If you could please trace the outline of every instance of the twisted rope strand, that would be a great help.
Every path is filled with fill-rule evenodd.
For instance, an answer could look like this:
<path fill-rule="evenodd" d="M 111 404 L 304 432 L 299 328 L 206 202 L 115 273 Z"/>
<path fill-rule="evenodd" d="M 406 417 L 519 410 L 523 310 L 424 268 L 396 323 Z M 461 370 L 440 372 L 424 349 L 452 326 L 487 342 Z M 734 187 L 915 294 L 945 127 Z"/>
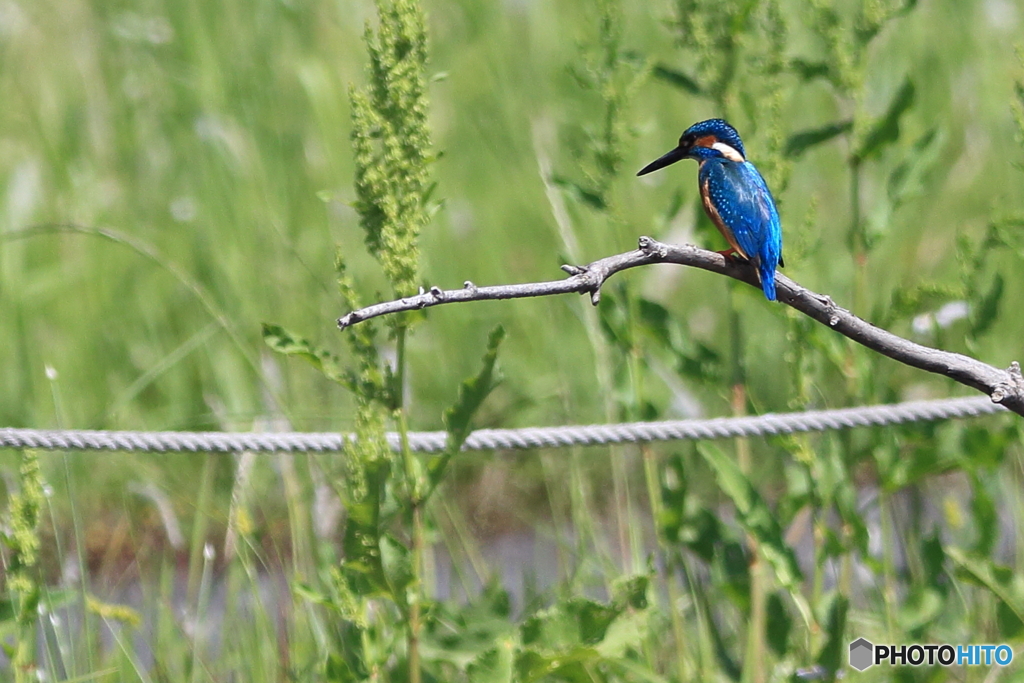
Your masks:
<path fill-rule="evenodd" d="M 660 441 L 717 439 L 787 434 L 971 417 L 1006 412 L 1004 407 L 983 396 L 839 409 L 755 416 L 599 425 L 477 430 L 470 435 L 462 449 L 471 451 L 509 449 L 552 448 Z M 337 433 L 134 432 L 130 431 L 47 430 L 0 428 L 0 447 L 52 449 L 86 451 L 97 450 L 155 452 L 334 452 L 342 450 L 349 436 Z M 442 452 L 447 440 L 446 432 L 415 432 L 408 434 L 411 450 L 427 453 Z M 390 432 L 387 436 L 392 449 L 399 449 L 399 436 Z"/>

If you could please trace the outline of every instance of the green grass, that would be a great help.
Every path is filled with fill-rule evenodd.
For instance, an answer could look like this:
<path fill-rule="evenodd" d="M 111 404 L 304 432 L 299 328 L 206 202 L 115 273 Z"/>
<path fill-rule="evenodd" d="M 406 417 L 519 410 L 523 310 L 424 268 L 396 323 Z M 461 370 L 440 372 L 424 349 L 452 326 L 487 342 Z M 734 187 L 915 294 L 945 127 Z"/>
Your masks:
<path fill-rule="evenodd" d="M 366 81 L 363 26 L 373 15 L 372 2 L 11 0 L 0 15 L 0 425 L 43 428 L 352 430 L 353 397 L 299 362 L 271 353 L 260 337 L 261 322 L 279 323 L 349 357 L 333 321 L 345 311 L 335 290 L 334 254 L 339 244 L 364 302 L 390 296 L 389 285 L 365 250 L 353 202 L 348 86 Z M 1021 446 L 1017 419 L 1002 418 L 750 442 L 737 476 L 714 452 L 681 443 L 646 451 L 596 449 L 459 457 L 426 514 L 428 595 L 432 553 L 456 558 L 472 608 L 438 604 L 429 624 L 469 624 L 454 641 L 428 632 L 427 681 L 467 676 L 451 652 L 483 653 L 468 630 L 553 660 L 580 643 L 542 649 L 514 625 L 532 616 L 539 634 L 579 615 L 571 600 L 600 594 L 618 630 L 580 680 L 721 680 L 749 660 L 752 594 L 745 553 L 757 549 L 768 595 L 768 626 L 778 632 L 786 614 L 794 630 L 779 652 L 767 645 L 768 676 L 746 669 L 745 680 L 781 680 L 821 655 L 836 587 L 850 596 L 841 574 L 856 559 L 874 573 L 852 602 L 841 644 L 855 639 L 1020 643 L 1024 592 L 999 582 L 997 564 L 1020 574 L 1020 532 L 998 532 L 1001 516 L 1021 528 Z M 41 664 L 55 680 L 226 681 L 341 680 L 338 655 L 354 647 L 330 571 L 339 561 L 339 525 L 324 539 L 313 531 L 334 503 L 341 465 L 328 456 L 260 456 L 243 481 L 231 457 L 40 454 L 47 486 L 38 581 L 51 605 L 82 604 L 90 594 L 117 602 L 138 586 L 143 627 L 101 609 L 40 631 Z M 583 89 L 571 71 L 599 49 L 593 3 L 461 2 L 427 2 L 431 43 L 430 124 L 441 159 L 432 167 L 444 205 L 421 235 L 423 283 L 447 287 L 553 279 L 567 251 L 560 229 L 573 231 L 583 261 L 632 248 L 640 234 L 725 248 L 700 215 L 692 163 L 638 181 L 632 172 L 669 148 L 689 123 L 723 113 L 714 102 L 650 77 L 621 109 L 623 165 L 609 176 L 609 209 L 596 210 L 541 177 L 544 164 L 569 187 L 594 180 L 588 134 L 604 126 L 602 92 Z M 1019 2 L 925 0 L 885 27 L 864 51 L 864 85 L 854 100 L 788 69 L 777 78 L 781 108 L 774 124 L 753 62 L 742 61 L 734 92 L 754 94 L 754 113 L 726 102 L 754 162 L 783 163 L 771 141 L 857 115 L 865 129 L 882 116 L 907 76 L 917 92 L 894 141 L 861 167 L 861 213 L 876 241 L 866 256 L 864 316 L 908 336 L 912 317 L 959 297 L 970 299 L 976 316 L 917 339 L 1003 366 L 1021 356 L 1024 242 L 1020 238 L 1024 152 L 1011 108 L 1024 68 L 1013 51 L 1024 9 Z M 575 297 L 438 307 L 416 326 L 408 342 L 409 427 L 437 430 L 463 379 L 476 373 L 489 331 L 499 323 L 508 331 L 498 359 L 505 378 L 476 415 L 477 426 L 550 425 L 675 416 L 680 385 L 711 416 L 732 412 L 730 310 L 739 315 L 749 413 L 965 394 L 959 386 L 875 357 L 707 272 L 652 269 L 621 275 L 594 318 Z M 849 144 L 842 136 L 793 159 L 780 201 L 786 244 L 786 275 L 850 308 L 857 274 L 850 247 Z M 495 589 L 478 599 L 477 586 L 500 571 L 494 541 L 510 531 L 553 539 L 563 575 L 507 614 Z M 669 23 L 674 4 L 623 3 L 622 50 L 694 75 L 698 56 L 680 48 Z M 806 513 L 819 567 L 795 587 L 780 580 L 773 558 Z M 803 0 L 783 0 L 787 60 L 827 57 Z M 612 599 L 620 577 L 645 572 L 648 552 L 657 558 L 646 609 Z M 893 174 L 930 130 L 935 140 L 911 169 L 901 205 L 892 209 Z M 136 492 L 151 484 L 162 494 L 183 530 L 184 545 L 173 548 L 154 499 Z M 888 553 L 865 558 L 867 522 L 880 508 L 899 512 L 876 528 Z M 985 250 L 975 272 L 957 240 L 979 245 L 994 223 L 1006 245 Z M 907 671 L 898 680 L 984 680 L 986 672 Z M 224 620 L 222 641 L 189 629 L 207 611 Z M 385 680 L 402 680 L 400 650 L 378 653 Z M 233 556 L 223 554 L 233 497 L 242 515 Z M 4 452 L 0 464 L 12 496 L 22 454 Z M 677 372 L 701 343 L 721 361 Z M 979 312 L 997 277 L 1004 283 L 994 315 L 981 320 Z M 473 680 L 500 680 L 501 662 L 482 659 Z M 642 550 L 626 559 L 612 549 L 623 534 Z M 748 485 L 760 495 L 748 514 L 735 514 Z M 880 488 L 879 504 L 857 504 L 857 492 Z M 274 576 L 273 601 L 253 599 Z M 555 202 L 564 204 L 570 225 L 557 225 Z M 779 529 L 756 519 L 765 504 Z M 601 332 L 617 320 L 625 321 L 618 337 Z M 103 620 L 119 637 L 97 637 Z M 665 512 L 651 523 L 652 496 Z M 665 218 L 678 191 L 682 207 Z M 814 614 L 800 616 L 800 594 Z"/>

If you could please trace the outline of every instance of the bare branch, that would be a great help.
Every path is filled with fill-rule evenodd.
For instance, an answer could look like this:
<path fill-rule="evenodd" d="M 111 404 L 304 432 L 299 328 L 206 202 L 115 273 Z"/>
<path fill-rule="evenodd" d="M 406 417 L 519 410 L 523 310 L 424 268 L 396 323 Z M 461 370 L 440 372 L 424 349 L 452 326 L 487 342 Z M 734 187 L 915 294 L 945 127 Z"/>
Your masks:
<path fill-rule="evenodd" d="M 349 313 L 337 321 L 341 329 L 378 316 L 459 302 L 534 297 L 570 293 L 588 293 L 595 306 L 599 301 L 601 288 L 607 279 L 620 271 L 656 263 L 669 263 L 700 268 L 736 279 L 759 288 L 756 273 L 750 265 L 692 245 L 669 245 L 641 236 L 637 250 L 600 259 L 585 266 L 561 266 L 570 276 L 559 281 L 479 287 L 467 281 L 462 290 L 445 290 L 435 287 L 416 296 L 377 304 Z M 786 304 L 864 346 L 907 365 L 945 376 L 990 396 L 992 400 L 1024 416 L 1024 378 L 1016 361 L 1005 371 L 964 355 L 923 346 L 876 327 L 838 306 L 827 296 L 812 292 L 780 274 L 776 274 L 776 288 L 779 301 Z"/>

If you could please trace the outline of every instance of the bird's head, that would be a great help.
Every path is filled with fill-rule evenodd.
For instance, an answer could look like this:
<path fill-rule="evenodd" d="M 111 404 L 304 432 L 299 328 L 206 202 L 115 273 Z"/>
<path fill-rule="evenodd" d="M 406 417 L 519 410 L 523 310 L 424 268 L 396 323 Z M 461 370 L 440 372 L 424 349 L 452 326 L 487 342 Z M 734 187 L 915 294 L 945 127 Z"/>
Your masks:
<path fill-rule="evenodd" d="M 681 136 L 677 147 L 644 167 L 637 175 L 641 176 L 672 164 L 680 160 L 690 158 L 702 161 L 716 157 L 741 162 L 745 160 L 745 152 L 742 141 L 736 129 L 722 119 L 709 119 L 690 126 Z"/>

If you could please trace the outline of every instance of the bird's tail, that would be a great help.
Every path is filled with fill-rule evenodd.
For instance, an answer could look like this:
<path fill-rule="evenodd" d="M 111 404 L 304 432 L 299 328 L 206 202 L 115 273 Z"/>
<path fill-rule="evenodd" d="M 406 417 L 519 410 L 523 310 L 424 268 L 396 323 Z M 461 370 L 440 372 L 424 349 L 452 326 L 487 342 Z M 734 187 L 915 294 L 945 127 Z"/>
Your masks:
<path fill-rule="evenodd" d="M 765 258 L 762 256 L 757 264 L 758 272 L 764 294 L 769 301 L 776 301 L 775 273 L 776 265 L 775 259 Z"/>

